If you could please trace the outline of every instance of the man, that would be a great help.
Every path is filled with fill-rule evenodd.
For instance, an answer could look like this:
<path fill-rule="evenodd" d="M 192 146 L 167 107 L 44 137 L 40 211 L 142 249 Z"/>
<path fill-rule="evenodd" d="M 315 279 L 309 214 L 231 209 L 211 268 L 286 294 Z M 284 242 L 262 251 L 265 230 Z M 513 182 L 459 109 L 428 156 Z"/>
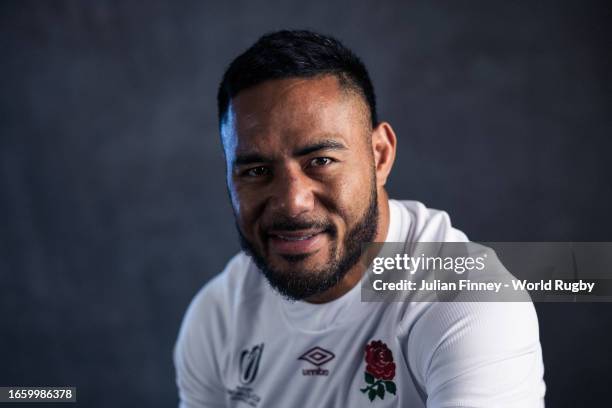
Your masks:
<path fill-rule="evenodd" d="M 448 215 L 413 201 L 390 201 L 384 187 L 395 157 L 396 136 L 389 122 L 378 122 L 373 86 L 361 61 L 337 40 L 307 31 L 282 31 L 266 35 L 232 62 L 224 76 L 218 94 L 220 132 L 227 164 L 227 185 L 243 250 L 230 261 L 225 270 L 198 293 L 186 314 L 174 352 L 181 407 L 359 407 L 382 406 L 421 407 L 543 407 L 543 369 L 536 314 L 531 303 L 362 302 L 359 288 L 366 269 L 360 261 L 362 242 L 467 242 L 466 235 L 451 226 Z"/>

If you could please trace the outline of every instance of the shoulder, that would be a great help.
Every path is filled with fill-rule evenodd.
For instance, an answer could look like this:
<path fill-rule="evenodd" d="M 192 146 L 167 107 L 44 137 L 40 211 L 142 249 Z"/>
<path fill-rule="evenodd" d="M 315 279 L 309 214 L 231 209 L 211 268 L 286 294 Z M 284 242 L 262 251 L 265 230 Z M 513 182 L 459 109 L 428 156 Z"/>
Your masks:
<path fill-rule="evenodd" d="M 183 326 L 188 325 L 216 324 L 218 330 L 235 311 L 237 307 L 247 299 L 257 293 L 260 285 L 260 276 L 254 269 L 251 258 L 241 251 L 230 259 L 223 271 L 205 284 L 196 294 L 192 300 L 185 314 Z"/>
<path fill-rule="evenodd" d="M 413 242 L 445 242 L 449 241 L 458 242 L 463 242 L 468 241 L 467 236 L 461 231 L 453 226 L 449 214 L 445 211 L 427 207 L 422 202 L 411 200 L 390 200 L 390 205 L 398 206 L 404 217 L 407 217 L 409 226 L 407 240 Z"/>
<path fill-rule="evenodd" d="M 251 258 L 241 252 L 232 258 L 221 273 L 212 279 L 199 290 L 192 300 L 185 313 L 174 348 L 174 360 L 177 372 L 177 380 L 186 391 L 195 387 L 206 387 L 211 378 L 221 378 L 221 366 L 228 343 L 234 330 L 232 323 L 239 312 L 238 308 L 258 291 L 260 284 L 259 273 L 253 269 Z"/>
<path fill-rule="evenodd" d="M 176 373 L 176 379 L 182 407 L 219 406 L 223 401 L 223 392 L 222 375 L 227 357 L 226 348 L 231 329 L 230 325 L 232 314 L 236 313 L 236 302 L 240 299 L 243 288 L 249 274 L 250 260 L 245 254 L 239 253 L 230 260 L 222 273 L 212 279 L 194 296 L 184 316 L 174 348 L 173 357 Z"/>
<path fill-rule="evenodd" d="M 262 291 L 261 277 L 254 268 L 251 258 L 241 251 L 231 259 L 221 273 L 210 280 L 197 292 L 187 309 L 182 322 L 177 341 L 177 347 L 208 344 L 213 348 L 222 349 L 231 335 L 232 329 L 231 325 L 242 306 L 252 298 Z"/>
<path fill-rule="evenodd" d="M 537 313 L 527 294 L 518 294 L 513 302 L 483 301 L 466 293 L 460 298 L 473 301 L 436 302 L 409 302 L 403 310 L 400 326 L 400 335 L 409 367 L 415 381 L 427 396 L 427 402 L 433 406 L 480 406 L 495 401 L 497 406 L 540 407 L 545 390 Z M 395 201 L 410 219 L 410 226 L 406 242 L 413 243 L 470 242 L 465 234 L 453 226 L 449 215 L 444 211 L 428 208 L 418 201 Z M 467 246 L 444 246 L 445 250 L 469 251 L 469 255 L 488 254 L 487 274 L 472 273 L 469 278 L 474 281 L 505 280 L 513 278 L 491 249 L 472 242 Z"/>

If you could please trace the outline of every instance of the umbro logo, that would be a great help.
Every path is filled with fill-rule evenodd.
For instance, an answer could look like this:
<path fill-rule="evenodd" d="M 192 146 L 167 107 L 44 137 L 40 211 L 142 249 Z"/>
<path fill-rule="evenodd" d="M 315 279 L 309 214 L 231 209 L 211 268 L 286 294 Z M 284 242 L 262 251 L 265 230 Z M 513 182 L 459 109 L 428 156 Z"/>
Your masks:
<path fill-rule="evenodd" d="M 335 356 L 332 352 L 324 349 L 320 347 L 316 346 L 307 351 L 298 358 L 298 360 L 303 360 L 308 362 L 317 367 L 316 368 L 304 369 L 302 370 L 302 374 L 306 376 L 320 375 L 327 376 L 329 375 L 329 370 L 320 367 L 332 360 Z"/>

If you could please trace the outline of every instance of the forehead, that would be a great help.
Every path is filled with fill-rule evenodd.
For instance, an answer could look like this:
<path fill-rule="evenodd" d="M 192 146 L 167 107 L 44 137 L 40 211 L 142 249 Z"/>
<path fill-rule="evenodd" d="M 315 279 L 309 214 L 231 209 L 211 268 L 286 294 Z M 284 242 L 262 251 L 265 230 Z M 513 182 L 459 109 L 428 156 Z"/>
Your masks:
<path fill-rule="evenodd" d="M 280 149 L 284 146 L 288 148 L 318 138 L 337 138 L 348 144 L 354 142 L 353 138 L 362 137 L 366 129 L 367 107 L 360 95 L 353 91 L 342 87 L 336 77 L 332 75 L 311 78 L 293 78 L 267 81 L 241 92 L 231 101 L 226 119 L 221 129 L 226 152 L 256 148 Z"/>

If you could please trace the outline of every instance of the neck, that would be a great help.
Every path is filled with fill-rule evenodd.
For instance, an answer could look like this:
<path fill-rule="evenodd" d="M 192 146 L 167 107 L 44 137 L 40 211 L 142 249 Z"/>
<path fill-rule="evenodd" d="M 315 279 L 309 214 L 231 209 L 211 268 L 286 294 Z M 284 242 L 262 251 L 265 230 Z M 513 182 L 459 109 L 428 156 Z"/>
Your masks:
<path fill-rule="evenodd" d="M 362 262 L 359 261 L 349 270 L 338 284 L 324 292 L 310 297 L 304 300 L 310 303 L 319 304 L 329 302 L 339 298 L 351 290 L 354 286 L 358 284 L 366 270 Z M 390 212 L 387 193 L 384 190 L 378 193 L 378 228 L 373 242 L 384 242 L 386 238 L 389 228 Z"/>

